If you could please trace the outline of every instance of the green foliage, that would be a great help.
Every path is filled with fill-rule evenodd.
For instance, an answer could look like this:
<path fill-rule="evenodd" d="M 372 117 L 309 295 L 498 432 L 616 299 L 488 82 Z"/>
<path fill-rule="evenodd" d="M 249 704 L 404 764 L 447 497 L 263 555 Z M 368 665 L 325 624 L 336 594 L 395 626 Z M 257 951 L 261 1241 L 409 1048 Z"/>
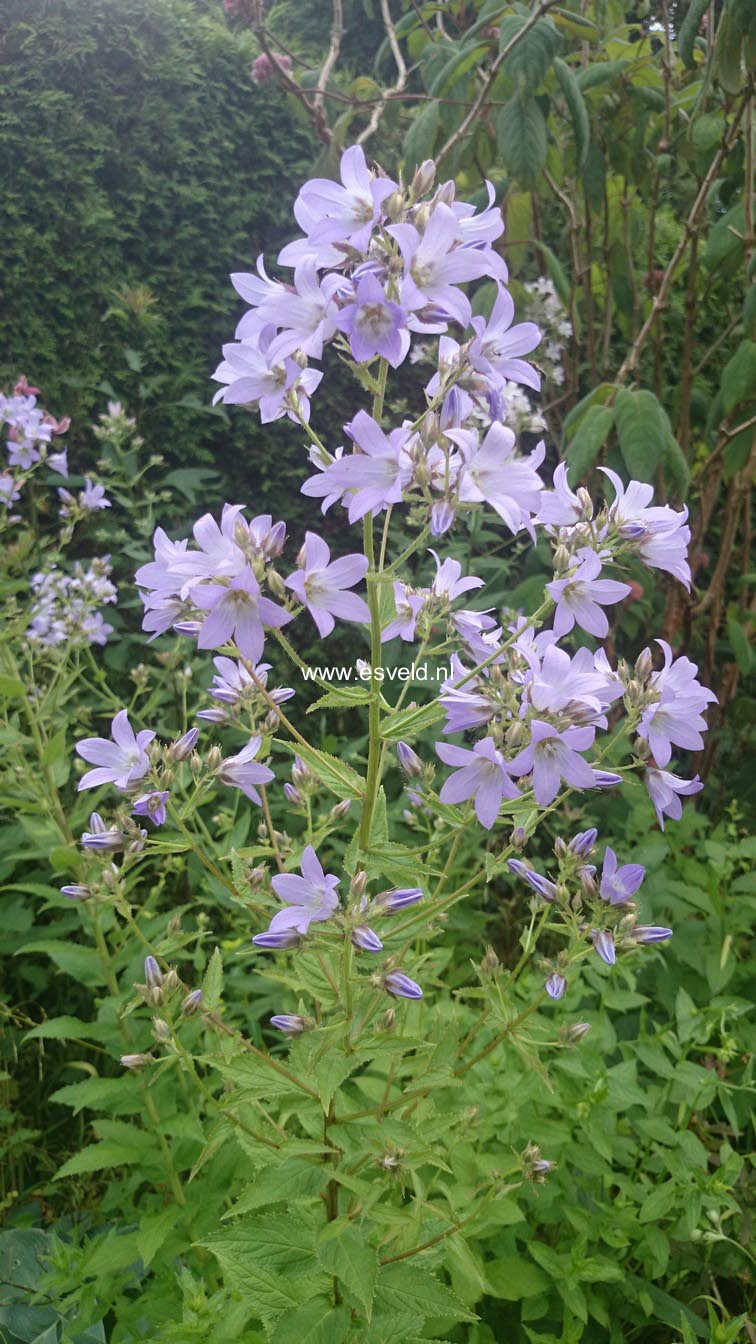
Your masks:
<path fill-rule="evenodd" d="M 238 309 L 228 272 L 253 268 L 256 255 L 281 241 L 294 190 L 310 152 L 307 133 L 292 123 L 285 97 L 252 84 L 248 71 L 255 49 L 250 36 L 230 33 L 218 8 L 177 0 L 61 0 L 53 6 L 37 0 L 22 5 L 2 0 L 0 58 L 3 104 L 0 120 L 0 174 L 4 183 L 0 235 L 3 300 L 0 316 L 0 379 L 32 366 L 51 406 L 65 405 L 80 426 L 107 392 L 139 413 L 146 406 L 152 439 L 176 465 L 207 462 L 241 443 L 223 414 L 211 413 L 212 372 Z M 246 454 L 262 451 L 263 436 L 253 427 L 245 436 Z"/>

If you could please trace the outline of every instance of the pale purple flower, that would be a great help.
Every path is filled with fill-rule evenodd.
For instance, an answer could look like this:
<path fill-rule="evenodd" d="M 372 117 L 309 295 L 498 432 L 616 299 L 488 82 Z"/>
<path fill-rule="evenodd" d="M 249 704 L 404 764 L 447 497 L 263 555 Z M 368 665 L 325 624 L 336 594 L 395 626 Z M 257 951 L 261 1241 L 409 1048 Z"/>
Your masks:
<path fill-rule="evenodd" d="M 685 780 L 666 770 L 649 768 L 645 773 L 645 782 L 662 830 L 664 830 L 664 817 L 668 816 L 674 820 L 680 820 L 682 813 L 681 797 L 694 795 L 704 788 L 697 774 L 692 780 Z"/>
<path fill-rule="evenodd" d="M 369 624 L 371 612 L 363 598 L 348 591 L 364 578 L 368 568 L 368 561 L 365 555 L 354 553 L 331 562 L 329 546 L 316 534 L 308 531 L 306 535 L 303 566 L 287 577 L 285 582 L 310 613 L 322 638 L 334 630 L 335 618 Z"/>
<path fill-rule="evenodd" d="M 396 581 L 393 586 L 393 593 L 396 615 L 384 629 L 380 639 L 384 643 L 398 636 L 407 642 L 413 642 L 415 638 L 416 621 L 426 604 L 430 591 L 426 589 L 411 591 L 402 581 Z"/>
<path fill-rule="evenodd" d="M 301 877 L 291 873 L 278 874 L 272 878 L 272 886 L 279 897 L 288 907 L 276 913 L 271 920 L 268 934 L 278 934 L 294 931 L 299 934 L 306 934 L 310 923 L 325 921 L 337 910 L 339 902 L 336 890 L 340 881 L 335 875 L 325 873 L 312 846 L 308 845 L 303 852 L 301 862 Z"/>
<path fill-rule="evenodd" d="M 611 670 L 606 659 L 585 648 L 579 649 L 572 658 L 555 644 L 551 644 L 545 649 L 539 667 L 537 653 L 526 655 L 534 669 L 527 685 L 527 700 L 536 710 L 554 714 L 569 710 L 576 711 L 581 719 L 588 719 L 601 726 L 607 726 L 603 711 L 623 693 L 622 681 Z"/>
<path fill-rule="evenodd" d="M 7 507 L 12 503 L 18 500 L 20 496 L 20 488 L 12 474 L 8 473 L 0 474 L 0 502 Z"/>
<path fill-rule="evenodd" d="M 591 727 L 579 727 L 569 728 L 560 733 L 554 727 L 540 720 L 533 720 L 530 725 L 532 742 L 506 767 L 512 775 L 520 776 L 533 771 L 533 790 L 536 800 L 541 807 L 549 806 L 557 796 L 562 779 L 572 788 L 586 789 L 595 787 L 594 772 L 579 753 L 591 748 L 596 731 Z"/>
<path fill-rule="evenodd" d="M 423 991 L 417 983 L 400 970 L 395 970 L 386 974 L 383 979 L 384 987 L 392 996 L 406 998 L 412 1000 L 417 1000 L 423 997 Z"/>
<path fill-rule="evenodd" d="M 537 522 L 551 527 L 574 526 L 585 517 L 585 502 L 569 487 L 567 467 L 565 463 L 560 463 L 555 470 L 553 477 L 554 490 L 544 490 L 541 498 Z M 593 514 L 591 509 L 589 517 Z"/>
<path fill-rule="evenodd" d="M 491 276 L 499 260 L 490 248 L 458 245 L 458 223 L 453 211 L 441 201 L 434 206 L 422 235 L 410 222 L 390 225 L 387 230 L 398 242 L 406 267 L 401 289 L 401 302 L 404 308 L 414 312 L 430 306 L 465 325 L 470 321 L 471 311 L 469 300 L 457 287 L 460 283 Z"/>
<path fill-rule="evenodd" d="M 45 464 L 49 469 L 62 476 L 67 477 L 69 473 L 67 455 L 67 450 L 65 448 L 55 453 L 48 454 L 45 460 Z"/>
<path fill-rule="evenodd" d="M 552 581 L 546 585 L 546 591 L 557 604 L 553 624 L 554 633 L 560 638 L 573 629 L 575 624 L 599 638 L 605 638 L 609 629 L 607 618 L 601 607 L 622 601 L 631 591 L 630 586 L 624 583 L 600 578 L 602 563 L 595 551 L 583 549 L 580 553 L 579 563 L 574 573 L 565 578 Z"/>
<path fill-rule="evenodd" d="M 100 484 L 94 484 L 89 478 L 85 478 L 85 488 L 76 496 L 63 487 L 57 489 L 58 496 L 62 502 L 59 510 L 61 517 L 68 517 L 76 506 L 83 511 L 95 511 L 111 507 L 111 502 L 106 497 L 104 487 Z"/>
<path fill-rule="evenodd" d="M 480 446 L 472 450 L 463 445 L 465 464 L 460 477 L 459 488 L 459 502 L 486 502 L 494 509 L 514 534 L 524 526 L 531 529 L 531 516 L 538 512 L 542 487 L 537 471 L 545 456 L 545 445 L 540 442 L 528 457 L 517 456 L 515 452 L 515 434 L 507 427 L 495 422 L 491 427 Z"/>
<path fill-rule="evenodd" d="M 462 568 L 460 562 L 451 558 L 447 558 L 442 562 L 436 552 L 430 548 L 430 553 L 435 559 L 437 572 L 430 589 L 434 596 L 442 597 L 450 602 L 467 592 L 484 586 L 484 580 L 472 575 L 462 579 L 461 574 Z"/>
<path fill-rule="evenodd" d="M 605 853 L 599 890 L 601 898 L 613 905 L 623 904 L 632 897 L 642 884 L 645 874 L 645 868 L 637 864 L 624 865 L 618 868 L 616 855 L 611 847 L 607 846 Z"/>
<path fill-rule="evenodd" d="M 536 323 L 526 322 L 512 326 L 515 310 L 511 294 L 499 284 L 497 297 L 488 322 L 481 316 L 473 317 L 471 324 L 477 335 L 470 344 L 469 356 L 473 368 L 484 375 L 495 376 L 540 390 L 541 380 L 536 368 L 519 357 L 533 351 L 541 342 L 541 333 Z"/>
<path fill-rule="evenodd" d="M 291 615 L 268 598 L 262 596 L 259 584 L 251 568 L 247 566 L 225 586 L 210 583 L 191 588 L 191 598 L 195 605 L 208 612 L 197 637 L 198 649 L 215 649 L 233 639 L 242 655 L 253 663 L 258 663 L 263 651 L 265 628 L 280 628 L 291 620 Z"/>
<path fill-rule="evenodd" d="M 348 509 L 350 522 L 357 521 L 369 512 L 376 514 L 389 505 L 401 502 L 404 490 L 412 479 L 412 465 L 402 450 L 409 435 L 409 429 L 395 429 L 387 436 L 371 416 L 362 409 L 346 427 L 360 451 L 334 460 L 318 474 L 307 479 L 302 487 L 302 493 L 310 497 L 324 498 L 323 512 L 339 497 Z"/>
<path fill-rule="evenodd" d="M 133 804 L 132 811 L 134 815 L 146 816 L 156 827 L 164 824 L 167 818 L 167 812 L 166 801 L 169 796 L 169 791 L 154 791 L 138 798 Z"/>
<path fill-rule="evenodd" d="M 302 187 L 294 205 L 295 218 L 310 242 L 315 245 L 344 242 L 357 251 L 366 251 L 375 223 L 379 218 L 384 201 L 397 187 L 388 177 L 377 177 L 368 169 L 363 149 L 355 144 L 345 150 L 341 157 L 340 168 L 341 185 L 327 179 L 310 179 Z M 285 264 L 303 254 L 302 250 L 295 251 L 291 247 L 282 251 L 279 260 Z"/>
<path fill-rule="evenodd" d="M 217 670 L 209 690 L 211 695 L 225 705 L 235 706 L 246 700 L 252 700 L 260 695 L 259 685 L 266 689 L 270 697 L 277 704 L 284 703 L 293 697 L 295 692 L 292 688 L 284 687 L 268 689 L 267 684 L 271 665 L 267 663 L 259 663 L 249 671 L 243 664 L 225 656 L 218 656 L 213 659 L 213 664 Z M 203 711 L 197 716 L 208 719 L 213 711 Z"/>
<path fill-rule="evenodd" d="M 285 285 L 281 291 L 264 299 L 251 322 L 241 321 L 237 334 L 247 336 L 257 322 L 259 331 L 269 323 L 285 330 L 275 339 L 275 350 L 279 359 L 285 359 L 299 349 L 308 357 L 318 359 L 322 357 L 324 343 L 332 338 L 337 327 L 338 311 L 334 296 L 342 283 L 341 277 L 329 275 L 320 280 L 313 259 L 303 259 L 296 268 L 293 289 Z"/>
<path fill-rule="evenodd" d="M 481 677 L 471 678 L 456 654 L 452 655 L 451 676 L 443 682 L 439 696 L 439 702 L 445 711 L 446 719 L 443 730 L 447 735 L 486 725 L 492 719 L 498 708 L 497 702 L 488 682 Z M 456 684 L 465 677 L 464 685 Z"/>
<path fill-rule="evenodd" d="M 263 328 L 257 336 L 223 346 L 223 359 L 213 374 L 214 380 L 227 385 L 216 392 L 213 401 L 236 405 L 258 406 L 262 423 L 268 423 L 286 414 L 296 420 L 293 410 L 287 408 L 288 399 L 293 395 L 302 419 L 309 420 L 309 398 L 322 380 L 322 372 L 302 367 L 291 357 L 282 353 L 282 348 L 287 345 L 286 336 L 277 337 L 274 326 L 270 325 Z"/>
<path fill-rule="evenodd" d="M 608 468 L 600 468 L 608 476 L 615 489 L 615 499 L 609 510 L 610 519 L 623 535 L 632 542 L 646 566 L 667 571 L 690 589 L 690 570 L 687 561 L 687 549 L 691 533 L 687 525 L 688 512 L 687 507 L 678 512 L 667 506 L 651 506 L 653 486 L 632 480 L 625 489 L 620 477 Z"/>
<path fill-rule="evenodd" d="M 358 279 L 355 288 L 355 300 L 342 308 L 336 322 L 337 328 L 349 336 L 352 356 L 359 363 L 368 362 L 377 355 L 386 359 L 393 368 L 397 368 L 406 358 L 410 343 L 406 314 L 400 305 L 389 300 L 376 276 L 368 272 Z"/>
<path fill-rule="evenodd" d="M 444 784 L 439 795 L 442 803 L 457 804 L 473 797 L 477 819 L 484 828 L 491 829 L 497 817 L 503 798 L 512 799 L 520 796 L 519 791 L 509 777 L 509 768 L 502 753 L 496 749 L 493 741 L 489 736 L 474 744 L 472 751 L 445 743 L 436 743 L 435 751 L 445 764 L 457 767 Z"/>
<path fill-rule="evenodd" d="M 222 759 L 216 773 L 221 782 L 231 787 L 238 787 L 250 799 L 259 805 L 261 800 L 255 786 L 267 784 L 274 779 L 274 773 L 270 768 L 255 760 L 261 745 L 261 738 L 257 736 L 250 739 L 247 745 L 238 754 Z"/>
<path fill-rule="evenodd" d="M 135 735 L 129 722 L 127 710 L 123 709 L 115 716 L 111 725 L 112 740 L 100 738 L 85 738 L 76 743 L 76 752 L 82 759 L 98 768 L 86 772 L 79 782 L 78 791 L 96 787 L 106 783 L 112 783 L 124 793 L 148 772 L 150 764 L 146 748 L 156 735 L 154 731 L 142 730 Z"/>
<path fill-rule="evenodd" d="M 675 660 L 668 642 L 657 639 L 664 653 L 664 667 L 650 677 L 649 688 L 660 696 L 659 702 L 646 707 L 637 730 L 638 736 L 647 739 L 657 765 L 663 768 L 670 762 L 673 745 L 689 750 L 701 750 L 704 744 L 701 734 L 708 727 L 701 713 L 709 703 L 718 701 L 715 693 L 697 682 L 698 667 L 684 656 Z"/>
<path fill-rule="evenodd" d="M 565 978 L 562 975 L 555 972 L 550 975 L 545 983 L 546 994 L 553 1000 L 557 1000 L 561 999 L 565 991 L 567 983 Z"/>

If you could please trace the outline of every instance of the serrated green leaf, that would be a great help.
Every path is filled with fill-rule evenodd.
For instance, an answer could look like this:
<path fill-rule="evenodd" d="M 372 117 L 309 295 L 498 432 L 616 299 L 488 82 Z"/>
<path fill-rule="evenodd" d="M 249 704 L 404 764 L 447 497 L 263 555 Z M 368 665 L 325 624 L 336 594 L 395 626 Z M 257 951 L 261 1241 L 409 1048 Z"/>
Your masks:
<path fill-rule="evenodd" d="M 61 971 L 84 984 L 91 986 L 100 986 L 106 982 L 100 958 L 96 949 L 60 939 L 43 939 L 36 942 L 26 943 L 17 949 L 16 955 L 41 955 L 49 957 Z"/>
<path fill-rule="evenodd" d="M 437 701 L 433 701 L 428 704 L 407 709 L 386 716 L 382 723 L 381 734 L 384 740 L 390 742 L 398 741 L 408 737 L 413 737 L 439 722 L 444 716 L 444 711 Z"/>
<path fill-rule="evenodd" d="M 24 698 L 27 693 L 27 687 L 23 682 L 15 678 L 4 675 L 0 676 L 0 697 L 8 699 Z"/>
<path fill-rule="evenodd" d="M 345 1218 L 326 1226 L 319 1235 L 315 1249 L 318 1260 L 324 1270 L 341 1280 L 362 1305 L 369 1322 L 372 1312 L 372 1307 L 378 1273 L 378 1262 L 375 1250 L 365 1239 L 360 1230 Z"/>
<path fill-rule="evenodd" d="M 521 1256 L 509 1255 L 487 1262 L 485 1268 L 492 1296 L 507 1301 L 515 1301 L 538 1295 L 548 1290 L 550 1283 L 543 1270 Z"/>
<path fill-rule="evenodd" d="M 351 766 L 325 752 L 316 750 L 298 741 L 285 743 L 293 753 L 299 756 L 326 788 L 341 799 L 362 800 L 365 790 L 365 781 Z"/>
<path fill-rule="evenodd" d="M 223 959 L 219 948 L 215 947 L 208 963 L 202 983 L 202 1001 L 204 1011 L 215 1012 L 220 1002 L 223 985 Z"/>
<path fill-rule="evenodd" d="M 339 686 L 327 691 L 306 709 L 308 714 L 320 709 L 334 706 L 349 707 L 358 707 L 369 703 L 372 699 L 372 692 L 368 686 Z"/>
<path fill-rule="evenodd" d="M 424 161 L 432 156 L 434 146 L 440 123 L 440 104 L 435 101 L 428 101 L 419 113 L 415 116 L 404 140 L 402 151 L 406 170 L 410 172 Z"/>
<path fill-rule="evenodd" d="M 241 1196 L 227 1216 L 237 1216 L 270 1205 L 316 1198 L 327 1183 L 329 1174 L 324 1164 L 302 1158 L 288 1158 L 259 1174 Z"/>
<path fill-rule="evenodd" d="M 176 1224 L 176 1209 L 170 1206 L 157 1212 L 144 1215 L 140 1218 L 137 1236 L 137 1245 L 140 1256 L 145 1266 L 149 1266 Z"/>
<path fill-rule="evenodd" d="M 350 1330 L 350 1312 L 344 1305 L 336 1307 L 324 1296 L 319 1296 L 306 1304 L 287 1313 L 279 1319 L 270 1338 L 270 1344 L 342 1344 Z"/>
<path fill-rule="evenodd" d="M 91 1144 L 64 1163 L 55 1174 L 54 1179 L 60 1180 L 72 1175 L 82 1174 L 144 1162 L 145 1154 L 142 1148 L 127 1149 L 120 1141 L 105 1140 Z"/>
<path fill-rule="evenodd" d="M 413 1314 L 425 1320 L 431 1317 L 440 1317 L 458 1321 L 475 1322 L 478 1318 L 451 1291 L 426 1271 L 417 1267 L 398 1263 L 380 1268 L 376 1290 L 376 1308 L 400 1314 Z"/>

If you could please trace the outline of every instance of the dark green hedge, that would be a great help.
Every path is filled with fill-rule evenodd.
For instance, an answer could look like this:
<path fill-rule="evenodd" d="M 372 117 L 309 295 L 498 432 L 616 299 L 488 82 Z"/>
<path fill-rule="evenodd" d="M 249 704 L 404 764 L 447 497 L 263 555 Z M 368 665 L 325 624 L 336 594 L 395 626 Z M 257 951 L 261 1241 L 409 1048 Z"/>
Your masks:
<path fill-rule="evenodd" d="M 238 413 L 227 420 L 205 413 L 212 391 L 210 375 L 241 307 L 229 284 L 228 271 L 252 267 L 259 250 L 273 251 L 291 231 L 291 201 L 314 156 L 312 142 L 282 93 L 253 85 L 248 74 L 255 47 L 249 34 L 229 31 L 221 9 L 190 0 L 0 0 L 0 383 L 21 369 L 44 387 L 45 403 L 82 421 L 103 403 L 105 383 L 141 412 L 149 445 L 184 465 L 199 461 L 237 465 L 242 443 L 263 470 L 243 473 L 256 486 L 268 474 L 265 447 L 270 440 L 255 420 Z M 141 316 L 113 298 L 118 289 L 147 286 L 155 301 Z M 187 396 L 197 400 L 197 410 L 174 405 Z"/>

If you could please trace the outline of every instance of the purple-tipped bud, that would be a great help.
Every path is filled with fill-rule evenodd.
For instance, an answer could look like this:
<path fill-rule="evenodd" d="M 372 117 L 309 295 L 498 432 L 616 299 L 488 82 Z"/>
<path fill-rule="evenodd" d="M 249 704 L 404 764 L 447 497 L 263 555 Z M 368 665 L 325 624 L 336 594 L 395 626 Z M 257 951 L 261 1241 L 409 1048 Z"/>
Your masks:
<path fill-rule="evenodd" d="M 423 773 L 423 767 L 422 762 L 413 749 L 406 742 L 400 741 L 397 744 L 397 758 L 401 769 L 408 778 L 420 778 Z"/>
<path fill-rule="evenodd" d="M 294 806 L 301 806 L 303 802 L 302 796 L 296 787 L 287 781 L 283 787 L 283 792 L 287 801 Z"/>
<path fill-rule="evenodd" d="M 632 938 L 637 942 L 641 944 L 649 944 L 664 941 L 673 936 L 673 930 L 659 926 L 643 926 L 639 925 L 634 928 L 631 933 Z"/>
<path fill-rule="evenodd" d="M 529 870 L 524 873 L 525 881 L 545 900 L 550 903 L 556 899 L 558 892 L 557 885 L 542 875 Z"/>
<path fill-rule="evenodd" d="M 127 842 L 124 833 L 116 827 L 90 832 L 83 832 L 81 839 L 81 845 L 86 849 L 98 852 L 114 853 L 123 849 Z"/>
<path fill-rule="evenodd" d="M 615 773 L 598 770 L 593 770 L 594 786 L 598 788 L 610 788 L 622 784 L 622 777 Z"/>
<path fill-rule="evenodd" d="M 607 930 L 601 930 L 593 934 L 593 941 L 595 950 L 598 955 L 608 966 L 614 966 L 616 959 L 615 945 L 613 936 L 611 932 Z"/>
<path fill-rule="evenodd" d="M 173 762 L 179 762 L 187 759 L 195 747 L 199 737 L 199 730 L 196 728 L 192 728 L 181 737 L 169 745 L 167 752 L 168 759 Z"/>
<path fill-rule="evenodd" d="M 514 827 L 510 836 L 510 844 L 517 849 L 524 849 L 528 840 L 528 834 L 524 827 L 518 825 Z"/>
<path fill-rule="evenodd" d="M 427 194 L 431 189 L 435 180 L 436 168 L 435 162 L 431 159 L 426 159 L 416 170 L 412 180 L 411 193 L 415 200 Z"/>
<path fill-rule="evenodd" d="M 202 1007 L 203 997 L 201 989 L 195 989 L 186 995 L 181 1004 L 181 1010 L 184 1015 L 190 1016 L 197 1012 Z"/>
<path fill-rule="evenodd" d="M 568 1043 L 573 1044 L 584 1038 L 590 1030 L 590 1024 L 579 1022 L 569 1026 L 564 1033 L 564 1038 Z"/>
<path fill-rule="evenodd" d="M 144 975 L 147 986 L 152 989 L 158 989 L 162 987 L 163 983 L 163 976 L 158 963 L 154 956 L 149 955 L 145 958 L 144 967 Z"/>
<path fill-rule="evenodd" d="M 300 1035 L 308 1028 L 304 1018 L 299 1015 L 293 1015 L 281 1014 L 270 1017 L 270 1025 L 289 1036 L 296 1036 Z"/>
<path fill-rule="evenodd" d="M 590 854 L 595 844 L 598 833 L 595 827 L 591 829 L 578 833 L 570 840 L 568 847 L 574 854 L 581 856 L 586 856 Z"/>
<path fill-rule="evenodd" d="M 644 524 L 637 522 L 628 521 L 621 524 L 618 530 L 620 536 L 625 539 L 632 540 L 636 540 L 642 537 L 646 534 L 646 528 Z"/>
<path fill-rule="evenodd" d="M 92 896 L 92 891 L 90 887 L 82 884 L 71 884 L 62 887 L 60 890 L 69 899 L 78 901 L 87 899 Z"/>
<path fill-rule="evenodd" d="M 350 800 L 342 800 L 331 809 L 330 815 L 331 819 L 335 821 L 343 819 L 348 815 L 351 805 Z"/>
<path fill-rule="evenodd" d="M 148 1053 L 136 1053 L 134 1054 L 127 1054 L 120 1057 L 120 1062 L 124 1068 L 133 1070 L 137 1070 L 144 1067 L 152 1062 L 154 1057 Z"/>
<path fill-rule="evenodd" d="M 420 901 L 424 895 L 422 889 L 416 888 L 397 888 L 382 893 L 376 898 L 376 902 L 388 913 L 398 912 Z"/>
<path fill-rule="evenodd" d="M 300 757 L 296 756 L 295 757 L 291 773 L 293 785 L 298 788 L 303 788 L 313 781 L 313 774 L 307 765 L 302 761 Z"/>
<path fill-rule="evenodd" d="M 199 634 L 202 627 L 202 623 L 198 621 L 188 620 L 185 620 L 174 623 L 173 629 L 178 633 L 196 638 Z"/>
<path fill-rule="evenodd" d="M 647 647 L 641 653 L 636 660 L 634 667 L 635 674 L 644 681 L 649 675 L 653 669 L 653 657 L 650 649 Z"/>
<path fill-rule="evenodd" d="M 385 989 L 394 996 L 413 1000 L 417 1000 L 423 997 L 423 992 L 419 985 L 404 973 L 396 969 L 386 974 L 383 981 Z"/>
<path fill-rule="evenodd" d="M 349 898 L 355 901 L 360 901 L 364 895 L 367 887 L 368 879 L 367 870 L 361 869 L 351 879 L 349 890 Z"/>
<path fill-rule="evenodd" d="M 286 539 L 286 525 L 284 521 L 279 521 L 270 529 L 263 543 L 265 556 L 270 559 L 278 557 L 283 551 Z"/>
<path fill-rule="evenodd" d="M 561 999 L 565 991 L 567 983 L 565 978 L 561 975 L 557 973 L 553 973 L 545 982 L 545 986 L 546 992 L 551 999 L 556 1000 Z"/>
<path fill-rule="evenodd" d="M 431 508 L 430 531 L 432 536 L 439 537 L 445 534 L 453 525 L 455 518 L 455 511 L 452 505 L 445 500 L 435 502 Z"/>
<path fill-rule="evenodd" d="M 227 713 L 221 707 L 214 707 L 197 713 L 196 717 L 204 721 L 218 724 L 225 723 L 228 717 Z"/>
<path fill-rule="evenodd" d="M 351 935 L 351 941 L 356 948 L 372 953 L 377 953 L 383 950 L 383 944 L 374 931 L 365 925 L 359 925 L 354 928 Z"/>
<path fill-rule="evenodd" d="M 509 869 L 516 875 L 524 879 L 530 870 L 523 861 L 515 858 L 508 858 L 506 862 Z"/>
<path fill-rule="evenodd" d="M 282 930 L 275 932 L 264 932 L 253 937 L 252 941 L 257 947 L 268 950 L 281 950 L 296 946 L 300 940 L 300 935 L 294 930 Z"/>

